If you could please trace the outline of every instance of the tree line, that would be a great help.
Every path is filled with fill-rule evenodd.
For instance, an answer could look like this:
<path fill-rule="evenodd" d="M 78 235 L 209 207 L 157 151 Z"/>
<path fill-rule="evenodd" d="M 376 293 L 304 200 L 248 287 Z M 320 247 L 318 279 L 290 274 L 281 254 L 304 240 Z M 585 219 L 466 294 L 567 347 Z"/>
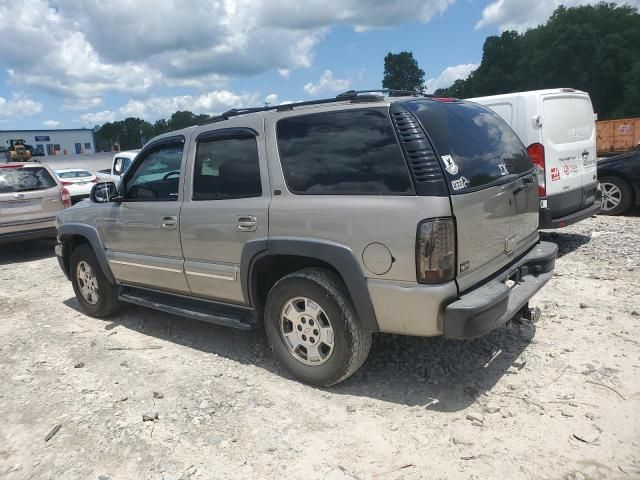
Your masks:
<path fill-rule="evenodd" d="M 457 80 L 451 87 L 435 90 L 434 95 L 467 98 L 549 88 L 569 87 L 588 92 L 600 119 L 606 119 L 640 115 L 640 15 L 634 7 L 603 3 L 572 8 L 558 7 L 546 23 L 521 34 L 515 31 L 505 31 L 500 35 L 487 37 L 484 44 L 481 65 L 465 79 Z M 386 55 L 383 87 L 424 91 L 424 73 L 410 51 Z"/>

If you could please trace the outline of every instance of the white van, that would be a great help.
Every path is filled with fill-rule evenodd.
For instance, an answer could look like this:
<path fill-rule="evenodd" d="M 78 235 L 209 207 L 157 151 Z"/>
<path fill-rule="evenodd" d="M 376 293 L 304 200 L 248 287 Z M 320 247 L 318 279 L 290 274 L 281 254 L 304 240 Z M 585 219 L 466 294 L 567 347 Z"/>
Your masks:
<path fill-rule="evenodd" d="M 601 205 L 601 195 L 597 187 L 596 129 L 595 124 L 596 119 L 588 93 L 568 88 L 561 88 L 473 98 L 467 100 L 489 107 L 505 119 L 526 146 L 533 161 L 539 169 L 540 228 L 558 228 L 572 224 L 599 212 Z"/>

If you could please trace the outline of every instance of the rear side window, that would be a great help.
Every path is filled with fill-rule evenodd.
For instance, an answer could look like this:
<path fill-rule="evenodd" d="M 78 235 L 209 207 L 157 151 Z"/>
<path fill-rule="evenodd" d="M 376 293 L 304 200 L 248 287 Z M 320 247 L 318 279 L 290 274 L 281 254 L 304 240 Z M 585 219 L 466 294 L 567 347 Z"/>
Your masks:
<path fill-rule="evenodd" d="M 53 188 L 57 185 L 55 181 L 45 168 L 37 167 L 31 167 L 27 168 L 0 168 L 0 193 L 4 193 L 21 192 Z"/>
<path fill-rule="evenodd" d="M 520 139 L 499 115 L 487 108 L 476 104 L 464 102 L 441 102 L 425 100 L 417 100 L 404 103 L 418 119 L 430 137 L 439 156 L 453 194 L 463 193 L 501 183 L 507 179 L 531 171 L 533 165 L 525 148 Z"/>
<path fill-rule="evenodd" d="M 214 200 L 259 197 L 262 193 L 257 145 L 255 137 L 249 137 L 205 139 L 198 142 L 194 171 L 193 194 L 193 200 Z"/>
<path fill-rule="evenodd" d="M 297 194 L 314 194 L 335 195 L 340 194 L 363 195 L 399 195 L 414 194 L 413 186 L 400 148 L 386 111 L 379 109 L 364 109 L 298 116 L 280 120 L 277 125 L 278 148 L 286 182 L 290 191 Z"/>

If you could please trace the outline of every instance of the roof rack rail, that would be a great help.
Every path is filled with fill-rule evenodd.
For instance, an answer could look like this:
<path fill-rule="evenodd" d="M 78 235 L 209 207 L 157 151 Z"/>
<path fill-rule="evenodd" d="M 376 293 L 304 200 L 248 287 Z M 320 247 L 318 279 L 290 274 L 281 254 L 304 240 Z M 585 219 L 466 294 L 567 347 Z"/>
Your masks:
<path fill-rule="evenodd" d="M 415 96 L 432 97 L 430 95 L 419 92 L 407 90 L 387 89 L 372 89 L 370 90 L 350 90 L 337 95 L 336 97 L 270 106 L 233 109 L 231 109 L 217 116 L 210 117 L 198 123 L 197 125 L 203 125 L 217 122 L 227 120 L 232 117 L 252 113 L 270 111 L 287 111 L 297 107 L 326 104 L 347 101 L 382 101 L 383 97 L 370 94 L 377 93 L 386 93 L 392 96 Z"/>

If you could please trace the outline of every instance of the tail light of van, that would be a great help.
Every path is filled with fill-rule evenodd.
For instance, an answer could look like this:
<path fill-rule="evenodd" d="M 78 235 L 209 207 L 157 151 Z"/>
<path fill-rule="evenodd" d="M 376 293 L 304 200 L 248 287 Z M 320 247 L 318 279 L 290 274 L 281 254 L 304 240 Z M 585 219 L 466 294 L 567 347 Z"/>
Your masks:
<path fill-rule="evenodd" d="M 416 244 L 416 258 L 417 278 L 419 283 L 430 284 L 439 284 L 455 279 L 456 253 L 455 225 L 453 218 L 437 218 L 422 221 L 418 226 Z"/>
<path fill-rule="evenodd" d="M 72 206 L 71 195 L 69 191 L 66 187 L 62 187 L 60 191 L 61 195 L 61 200 L 64 206 L 64 208 L 67 208 Z"/>
<path fill-rule="evenodd" d="M 545 157 L 544 146 L 539 143 L 532 143 L 527 149 L 530 157 L 533 163 L 537 167 L 538 187 L 538 192 L 540 197 L 546 196 L 546 182 L 545 161 Z"/>

